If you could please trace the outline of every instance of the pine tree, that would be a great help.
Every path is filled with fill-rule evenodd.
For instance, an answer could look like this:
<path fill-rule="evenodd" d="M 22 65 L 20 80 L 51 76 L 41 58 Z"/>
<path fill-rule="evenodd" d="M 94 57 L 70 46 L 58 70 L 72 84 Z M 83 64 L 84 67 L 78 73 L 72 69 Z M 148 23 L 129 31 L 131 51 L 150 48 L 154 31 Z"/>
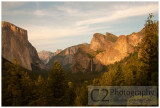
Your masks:
<path fill-rule="evenodd" d="M 7 102 L 7 105 L 18 106 L 24 105 L 28 105 L 29 101 L 31 101 L 32 97 L 31 98 L 32 94 L 32 86 L 33 88 L 32 84 L 33 84 L 29 76 L 23 69 L 20 65 L 18 61 L 15 58 L 13 64 L 11 64 L 7 71 L 8 71 L 8 75 L 6 75 L 8 79 L 7 83 L 2 83 L 5 84 L 7 87 L 7 92 L 9 97 L 7 98 L 6 102 Z M 5 105 L 6 103 L 2 103 Z"/>
<path fill-rule="evenodd" d="M 76 92 L 75 105 L 78 106 L 86 106 L 88 103 L 88 81 L 86 81 L 80 86 L 82 87 L 77 88 Z"/>
<path fill-rule="evenodd" d="M 68 82 L 68 86 L 70 87 L 66 90 L 66 105 L 69 106 L 73 106 L 74 104 L 75 96 L 76 96 L 74 87 L 72 83 L 73 82 Z"/>
<path fill-rule="evenodd" d="M 57 60 L 54 64 L 52 69 L 49 75 L 48 80 L 48 85 L 47 83 L 48 91 L 48 100 L 50 105 L 62 106 L 66 104 L 66 99 L 65 101 L 66 97 L 65 99 L 66 95 L 66 91 L 68 87 L 68 83 L 66 79 L 66 77 L 62 68 L 59 62 Z"/>
<path fill-rule="evenodd" d="M 139 80 L 141 85 L 148 85 L 152 84 L 152 85 L 156 84 L 157 86 L 158 82 L 158 23 L 157 23 L 151 19 L 155 16 L 151 15 L 153 14 L 149 14 L 149 16 L 147 20 L 146 19 L 145 30 L 145 36 L 142 41 L 141 45 L 140 54 L 140 58 L 141 56 L 140 60 L 142 63 L 141 67 L 140 65 L 140 69 L 139 76 L 138 74 Z"/>
<path fill-rule="evenodd" d="M 121 65 L 119 64 L 117 64 L 117 69 L 115 75 L 113 79 L 112 85 L 116 86 L 114 85 L 120 86 L 124 85 L 125 80 L 124 82 L 124 76 L 123 72 L 121 68 Z"/>
<path fill-rule="evenodd" d="M 40 75 L 39 74 L 37 81 L 35 83 L 35 89 L 33 89 L 34 94 L 33 99 L 34 97 L 33 101 L 30 102 L 29 105 L 34 106 L 46 106 L 47 104 L 46 90 L 47 88 L 46 89 L 46 84 L 42 76 Z"/>
<path fill-rule="evenodd" d="M 38 77 L 37 84 L 39 85 L 44 83 L 44 80 L 40 74 Z"/>

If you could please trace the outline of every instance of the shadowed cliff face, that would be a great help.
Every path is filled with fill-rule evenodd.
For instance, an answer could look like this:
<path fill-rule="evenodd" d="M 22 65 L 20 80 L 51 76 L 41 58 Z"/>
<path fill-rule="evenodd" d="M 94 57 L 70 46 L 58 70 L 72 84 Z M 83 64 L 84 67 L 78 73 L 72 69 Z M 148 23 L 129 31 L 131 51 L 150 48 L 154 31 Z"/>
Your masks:
<path fill-rule="evenodd" d="M 72 46 L 65 49 L 58 54 L 52 57 L 47 64 L 47 66 L 51 69 L 53 65 L 53 64 L 57 59 L 59 61 L 62 66 L 66 69 L 69 69 L 70 71 L 73 60 L 73 57 L 75 53 L 76 53 L 79 46 L 88 46 L 88 44 L 79 44 L 81 45 Z"/>
<path fill-rule="evenodd" d="M 12 24 L 7 22 L 2 22 L 2 57 L 10 61 L 11 62 L 13 62 L 13 58 L 17 59 L 20 63 L 21 66 L 29 70 L 32 70 L 31 64 L 32 64 L 41 68 L 42 69 L 46 69 L 45 65 L 41 62 L 39 58 L 36 50 L 31 44 L 28 40 L 27 31 Z"/>
<path fill-rule="evenodd" d="M 100 63 L 98 60 L 94 59 L 95 55 L 100 52 L 95 52 L 95 51 L 89 48 L 89 46 L 82 46 L 80 47 L 79 47 L 77 51 L 73 57 L 72 68 L 72 73 L 78 73 L 80 72 L 85 73 L 89 73 L 101 70 L 103 69 L 103 65 L 101 64 L 97 64 Z"/>
<path fill-rule="evenodd" d="M 55 61 L 58 60 L 62 66 L 69 65 L 72 63 L 72 59 L 74 54 L 75 54 L 77 50 L 77 46 L 71 46 L 73 47 L 66 48 L 66 49 L 62 51 L 58 54 L 52 57 L 47 64 L 47 66 L 51 69 Z"/>

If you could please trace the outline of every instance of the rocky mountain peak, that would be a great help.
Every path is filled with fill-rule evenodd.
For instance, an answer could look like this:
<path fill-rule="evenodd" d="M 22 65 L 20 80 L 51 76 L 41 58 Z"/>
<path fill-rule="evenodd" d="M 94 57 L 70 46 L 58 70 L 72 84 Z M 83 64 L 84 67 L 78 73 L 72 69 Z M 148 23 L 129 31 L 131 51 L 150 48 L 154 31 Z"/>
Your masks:
<path fill-rule="evenodd" d="M 39 59 L 40 58 L 43 62 L 44 64 L 48 63 L 48 62 L 53 55 L 54 57 L 54 53 L 51 53 L 53 52 L 43 50 L 43 51 L 38 52 Z"/>
<path fill-rule="evenodd" d="M 55 53 L 54 51 L 54 56 L 58 54 L 63 50 L 61 49 L 57 49 Z"/>
<path fill-rule="evenodd" d="M 106 33 L 106 35 L 101 34 L 99 33 L 95 33 L 93 36 L 92 41 L 91 39 L 90 49 L 94 50 L 95 51 L 100 50 L 104 50 L 107 48 L 105 47 L 110 47 L 112 45 L 116 38 L 116 36 L 110 33 Z M 114 37 L 113 39 L 111 38 Z"/>
<path fill-rule="evenodd" d="M 47 64 L 52 57 L 57 55 L 58 54 L 63 50 L 61 49 L 57 49 L 56 52 L 45 51 L 45 50 L 38 52 L 38 55 L 41 60 L 46 64 Z"/>
<path fill-rule="evenodd" d="M 47 64 L 48 67 L 51 68 L 53 63 L 57 60 L 59 61 L 62 66 L 66 69 L 70 69 L 73 62 L 73 59 L 75 58 L 73 58 L 77 51 L 79 47 L 88 46 L 90 45 L 87 43 L 83 43 L 81 44 L 69 47 L 63 50 L 58 54 L 57 55 L 52 57 Z"/>
<path fill-rule="evenodd" d="M 28 41 L 27 30 L 21 28 L 16 26 L 15 25 L 5 21 L 2 21 L 2 23 L 1 27 L 5 29 L 9 32 L 9 31 L 13 31 L 14 33 L 23 35 L 23 37 L 26 41 L 27 39 Z"/>
<path fill-rule="evenodd" d="M 36 50 L 28 40 L 27 31 L 8 22 L 2 22 L 2 57 L 6 59 L 12 63 L 14 58 L 18 60 L 19 61 L 21 66 L 29 70 L 32 70 L 32 65 L 34 65 L 42 69 L 46 69 L 45 65 L 43 64 L 39 58 Z"/>
<path fill-rule="evenodd" d="M 96 33 L 94 34 L 90 44 L 89 48 L 86 48 L 84 47 L 78 50 L 74 57 L 75 58 L 72 64 L 72 72 L 74 73 L 81 72 L 85 73 L 92 72 L 93 70 L 98 72 L 102 70 L 106 65 L 112 64 L 123 59 L 129 55 L 129 54 L 134 52 L 135 51 L 135 47 L 139 44 L 144 36 L 144 34 L 143 32 L 133 33 L 129 35 L 121 35 L 118 37 L 110 33 L 109 34 L 107 31 L 105 35 L 98 33 Z"/>
<path fill-rule="evenodd" d="M 117 36 L 111 33 L 108 32 L 107 31 L 105 36 L 107 40 L 112 42 L 116 42 L 118 38 Z"/>

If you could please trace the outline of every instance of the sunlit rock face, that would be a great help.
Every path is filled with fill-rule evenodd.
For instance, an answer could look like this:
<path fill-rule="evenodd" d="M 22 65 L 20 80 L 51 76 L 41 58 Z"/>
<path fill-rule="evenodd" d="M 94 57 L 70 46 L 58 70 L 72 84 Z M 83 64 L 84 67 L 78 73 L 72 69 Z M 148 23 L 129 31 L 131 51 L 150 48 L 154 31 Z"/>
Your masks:
<path fill-rule="evenodd" d="M 110 47 L 117 39 L 118 37 L 112 34 L 107 32 L 106 35 L 101 34 L 99 33 L 95 33 L 93 36 L 92 41 L 91 39 L 90 49 L 95 50 L 93 51 L 101 50 L 105 50 L 105 49 Z"/>
<path fill-rule="evenodd" d="M 96 33 L 94 34 L 90 45 L 85 51 L 81 48 L 81 50 L 77 52 L 74 58 L 75 58 L 72 64 L 72 72 L 74 73 L 81 72 L 85 73 L 94 71 L 98 71 L 98 72 L 102 70 L 104 65 L 105 66 L 111 64 L 112 64 L 123 59 L 128 56 L 130 55 L 128 54 L 135 52 L 135 48 L 141 41 L 144 36 L 144 33 L 142 29 L 141 31 L 137 33 L 133 33 L 129 35 L 126 35 L 116 36 L 112 34 L 107 32 L 105 35 L 98 33 Z M 95 55 L 91 57 L 86 55 L 90 54 Z M 93 69 L 91 68 L 92 66 L 93 68 Z M 91 50 L 93 51 L 90 51 Z"/>
<path fill-rule="evenodd" d="M 13 60 L 14 58 L 18 60 L 21 66 L 29 70 L 33 70 L 32 69 L 31 65 L 33 64 L 33 65 L 37 66 L 42 69 L 46 69 L 45 65 L 43 64 L 39 58 L 36 50 L 28 40 L 27 31 L 8 22 L 2 22 L 2 57 L 8 60 L 8 61 L 13 62 Z"/>
<path fill-rule="evenodd" d="M 106 49 L 105 52 L 103 52 L 97 55 L 96 56 L 95 58 L 97 59 L 104 65 L 112 64 L 123 59 L 128 56 L 129 56 L 129 54 L 134 52 L 135 51 L 135 47 L 139 44 L 144 36 L 145 35 L 139 32 L 137 33 L 133 33 L 129 35 L 126 36 L 124 35 L 119 36 L 117 40 L 111 47 Z"/>

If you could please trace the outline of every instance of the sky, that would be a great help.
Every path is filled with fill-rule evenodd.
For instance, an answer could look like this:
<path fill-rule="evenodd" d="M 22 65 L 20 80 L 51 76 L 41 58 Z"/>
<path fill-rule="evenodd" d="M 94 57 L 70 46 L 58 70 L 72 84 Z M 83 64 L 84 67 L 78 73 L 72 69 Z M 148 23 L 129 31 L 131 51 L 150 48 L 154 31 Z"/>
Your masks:
<path fill-rule="evenodd" d="M 28 31 L 28 39 L 37 50 L 38 52 L 43 50 L 55 52 L 58 49 L 64 49 L 71 46 L 76 45 L 83 43 L 90 43 L 94 33 L 100 33 L 104 34 L 107 32 L 111 33 L 117 36 L 122 35 L 128 35 L 134 32 L 138 32 L 144 27 L 145 21 L 150 13 L 153 13 L 155 20 L 158 20 L 158 2 L 129 2 L 125 1 L 121 2 L 6 2 L 2 1 L 2 21 L 6 21 L 11 23 Z"/>

